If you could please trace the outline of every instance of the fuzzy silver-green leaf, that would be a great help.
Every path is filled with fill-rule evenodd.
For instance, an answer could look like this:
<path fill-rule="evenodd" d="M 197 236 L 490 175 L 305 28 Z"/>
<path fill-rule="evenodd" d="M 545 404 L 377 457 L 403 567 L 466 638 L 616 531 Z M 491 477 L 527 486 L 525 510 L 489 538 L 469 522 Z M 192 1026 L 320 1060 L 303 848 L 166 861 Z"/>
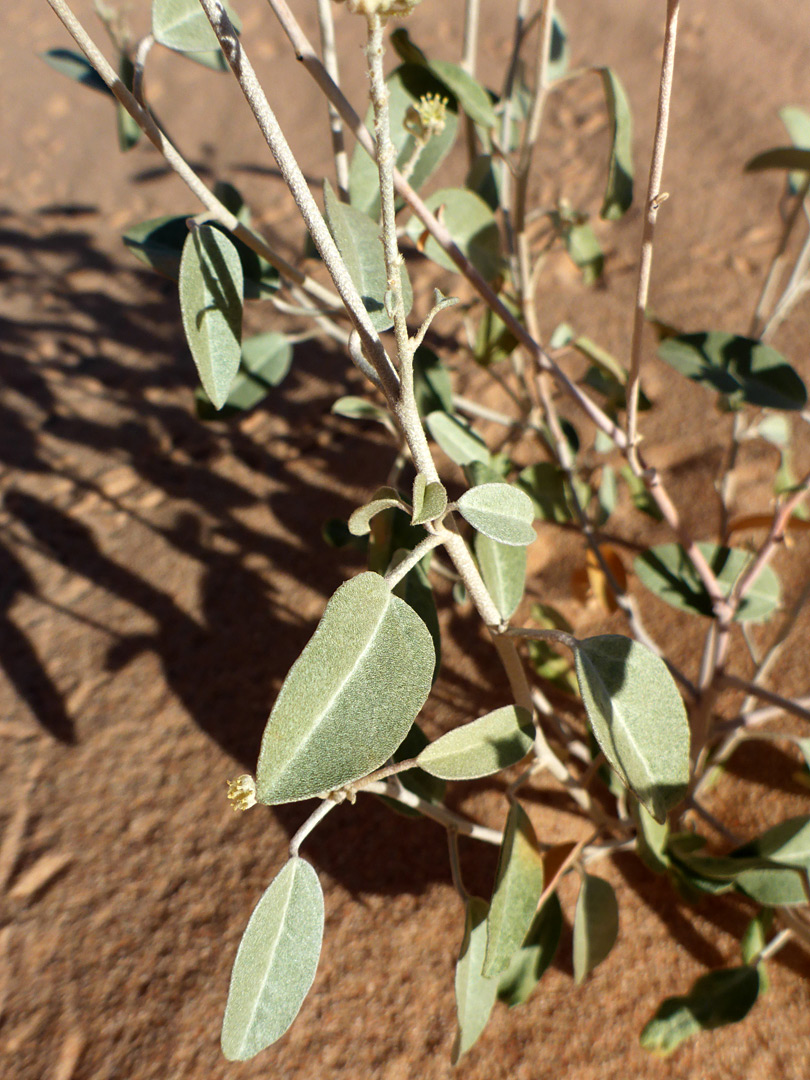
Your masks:
<path fill-rule="evenodd" d="M 505 483 L 486 483 L 471 488 L 462 495 L 457 503 L 458 512 L 479 532 L 502 544 L 518 546 L 528 546 L 537 538 L 532 524 L 534 518 L 534 507 L 531 499 L 523 490 Z"/>
<path fill-rule="evenodd" d="M 443 779 L 459 780 L 472 779 L 495 773 L 521 760 L 532 747 L 535 733 L 530 713 L 521 707 L 510 705 L 496 710 L 470 723 L 446 733 L 426 748 L 417 759 L 418 763 L 426 772 Z"/>
<path fill-rule="evenodd" d="M 498 989 L 498 980 L 485 978 L 481 972 L 486 950 L 488 905 L 483 899 L 471 896 L 467 902 L 464 936 L 456 968 L 455 985 L 458 1027 L 451 1057 L 453 1066 L 471 1048 L 485 1027 L 495 1002 Z"/>
<path fill-rule="evenodd" d="M 241 940 L 233 968 L 221 1035 L 222 1050 L 228 1060 L 247 1061 L 282 1036 L 294 1020 L 313 982 L 321 950 L 324 922 L 323 894 L 317 875 L 311 865 L 298 856 L 289 860 L 258 902 Z"/>
<path fill-rule="evenodd" d="M 381 766 L 404 739 L 428 695 L 432 682 L 435 654 L 430 632 L 411 607 L 390 591 L 382 576 L 366 571 L 341 586 L 329 601 L 316 631 L 287 676 L 264 731 L 257 770 L 257 799 L 272 804 L 304 799 L 342 787 Z"/>
<path fill-rule="evenodd" d="M 615 893 L 611 885 L 603 879 L 594 875 L 584 873 L 576 906 L 573 935 L 573 961 L 575 981 L 579 984 L 583 982 L 588 973 L 604 960 L 611 950 L 617 938 L 619 926 L 619 912 Z"/>
<path fill-rule="evenodd" d="M 543 865 L 533 827 L 528 816 L 519 803 L 515 801 L 511 806 L 504 831 L 494 889 L 487 922 L 487 947 L 483 973 L 486 977 L 498 975 L 508 968 L 513 956 L 521 946 L 531 925 L 543 887 Z"/>

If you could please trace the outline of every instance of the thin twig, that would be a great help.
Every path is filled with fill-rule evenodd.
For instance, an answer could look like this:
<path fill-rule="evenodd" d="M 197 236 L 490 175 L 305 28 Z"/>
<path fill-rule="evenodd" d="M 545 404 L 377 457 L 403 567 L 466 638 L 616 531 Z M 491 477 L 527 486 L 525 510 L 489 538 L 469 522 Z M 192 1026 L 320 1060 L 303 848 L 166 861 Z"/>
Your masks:
<path fill-rule="evenodd" d="M 638 283 L 635 303 L 630 368 L 626 390 L 627 412 L 627 446 L 631 465 L 637 463 L 638 419 L 643 330 L 645 321 L 651 273 L 654 234 L 658 211 L 662 198 L 661 186 L 671 99 L 680 0 L 667 0 L 667 18 L 660 83 L 658 107 L 641 245 Z"/>
<path fill-rule="evenodd" d="M 323 800 L 292 837 L 289 846 L 289 852 L 290 858 L 297 857 L 301 844 L 313 830 L 334 807 L 339 804 L 338 800 L 328 798 Z"/>
<path fill-rule="evenodd" d="M 806 720 L 810 721 L 810 708 L 806 707 L 796 700 L 787 698 L 750 681 L 728 673 L 721 673 L 718 677 L 718 681 L 722 688 L 741 691 L 752 697 L 756 698 L 778 707 L 781 710 Z"/>
<path fill-rule="evenodd" d="M 371 783 L 362 789 L 366 793 L 387 797 L 395 800 L 444 826 L 470 838 L 499 846 L 503 837 L 502 832 L 483 826 L 460 815 L 440 804 L 435 804 L 421 798 L 394 780 L 384 780 Z"/>
<path fill-rule="evenodd" d="M 328 112 L 338 194 L 341 200 L 349 202 L 349 167 L 345 144 L 342 121 L 339 114 L 331 102 L 327 101 Z M 339 86 L 339 74 L 332 8 L 332 0 L 317 0 L 317 9 L 323 55 L 324 66 L 335 84 Z"/>
<path fill-rule="evenodd" d="M 781 235 L 752 318 L 749 334 L 753 339 L 764 336 L 762 328 L 765 324 L 765 314 L 772 305 L 773 299 L 786 258 L 786 252 L 792 234 L 810 190 L 810 173 L 808 173 L 795 197 L 790 213 L 786 217 Z"/>

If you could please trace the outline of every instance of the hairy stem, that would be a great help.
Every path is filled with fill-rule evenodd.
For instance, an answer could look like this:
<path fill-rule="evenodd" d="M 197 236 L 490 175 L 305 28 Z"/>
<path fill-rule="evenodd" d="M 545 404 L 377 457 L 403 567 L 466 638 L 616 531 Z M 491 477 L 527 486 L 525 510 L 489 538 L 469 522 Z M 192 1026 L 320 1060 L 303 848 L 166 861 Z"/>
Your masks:
<path fill-rule="evenodd" d="M 327 101 L 328 112 L 338 194 L 341 200 L 348 202 L 349 196 L 349 167 L 345 144 L 342 119 L 332 103 Z M 339 75 L 332 9 L 332 0 L 317 0 L 317 9 L 321 39 L 324 65 L 335 85 L 339 85 Z"/>

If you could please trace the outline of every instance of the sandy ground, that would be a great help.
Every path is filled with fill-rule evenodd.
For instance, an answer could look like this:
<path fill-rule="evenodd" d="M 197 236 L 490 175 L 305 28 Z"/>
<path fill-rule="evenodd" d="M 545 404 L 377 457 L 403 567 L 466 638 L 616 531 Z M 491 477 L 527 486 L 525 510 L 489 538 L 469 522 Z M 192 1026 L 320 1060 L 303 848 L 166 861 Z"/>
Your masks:
<path fill-rule="evenodd" d="M 326 598 L 360 563 L 323 546 L 319 527 L 329 516 L 346 515 L 379 483 L 391 453 L 379 433 L 330 416 L 329 406 L 355 380 L 342 357 L 327 349 L 302 348 L 284 389 L 239 424 L 203 426 L 193 417 L 193 377 L 171 285 L 141 271 L 119 243 L 124 227 L 159 213 L 196 211 L 193 200 L 146 147 L 118 155 L 109 105 L 46 69 L 36 54 L 70 42 L 43 0 L 22 0 L 5 12 L 0 54 L 3 84 L 0 231 L 3 375 L 0 434 L 0 661 L 1 802 L 0 1073 L 23 1080 L 217 1080 L 224 1077 L 447 1078 L 454 1025 L 453 966 L 462 931 L 462 907 L 451 886 L 443 834 L 428 822 L 410 826 L 370 799 L 333 813 L 306 848 L 326 887 L 327 928 L 318 978 L 297 1022 L 279 1044 L 245 1066 L 228 1065 L 218 1051 L 219 1028 L 233 954 L 253 904 L 283 862 L 286 841 L 307 812 L 295 806 L 234 817 L 224 798 L 225 778 L 253 766 L 262 728 L 280 681 L 311 633 Z M 528 1007 L 509 1013 L 499 1005 L 485 1034 L 456 1072 L 464 1080 L 805 1079 L 810 1075 L 810 960 L 797 946 L 784 949 L 770 968 L 771 988 L 744 1025 L 703 1036 L 663 1063 L 637 1048 L 638 1032 L 665 995 L 681 992 L 705 969 L 735 962 L 749 908 L 731 898 L 693 909 L 628 856 L 603 865 L 621 900 L 620 943 L 583 987 L 573 987 L 568 928 L 555 963 Z M 783 141 L 778 108 L 807 102 L 810 9 L 796 0 L 685 3 L 681 45 L 652 298 L 656 312 L 688 329 L 745 329 L 777 232 L 778 177 L 744 177 L 741 165 L 755 152 Z M 301 248 L 289 204 L 231 83 L 173 56 L 156 56 L 150 82 L 153 104 L 192 162 L 243 187 L 269 236 L 293 258 Z M 650 453 L 666 473 L 696 532 L 709 534 L 716 518 L 710 485 L 729 430 L 702 393 L 651 362 L 648 392 L 661 407 L 645 423 Z M 635 107 L 639 164 L 648 153 L 664 3 L 559 0 L 571 31 L 575 62 L 615 65 Z M 586 290 L 559 257 L 543 272 L 543 331 L 564 318 L 626 356 L 639 214 L 636 209 L 618 227 L 599 227 L 609 254 L 605 287 Z M 597 207 L 607 133 L 595 79 L 552 98 L 540 154 L 540 197 Z M 244 3 L 245 39 L 306 170 L 316 180 L 330 169 L 320 139 L 322 111 L 261 3 Z M 776 750 L 740 756 L 712 799 L 734 829 L 753 831 L 810 807 L 794 760 Z M 484 639 L 467 635 L 446 650 L 443 673 L 425 713 L 434 731 L 502 702 L 503 683 Z M 582 556 L 578 541 L 549 527 L 534 547 L 532 593 L 562 606 L 582 631 L 622 627 L 571 600 L 568 580 Z M 459 5 L 426 0 L 410 27 L 415 37 L 455 60 Z M 563 841 L 582 835 L 583 824 L 552 787 L 537 790 L 529 808 L 542 839 Z M 646 598 L 645 616 L 693 672 L 699 628 Z M 772 457 L 750 451 L 742 460 L 737 507 L 767 510 Z M 782 693 L 807 692 L 806 622 L 772 679 Z M 506 25 L 493 0 L 485 0 L 484 76 L 499 71 L 509 46 Z M 809 380 L 807 305 L 775 342 Z M 496 786 L 480 784 L 461 794 L 465 808 L 498 822 L 504 807 Z M 486 893 L 494 870 L 493 852 L 464 847 L 469 886 Z M 806 539 L 777 564 L 793 590 L 810 553 Z M 357 57 L 357 26 L 341 11 L 337 29 L 347 57 Z M 357 102 L 365 79 L 358 60 L 343 81 Z M 263 309 L 253 309 L 251 330 L 271 326 Z M 149 5 L 135 0 L 135 22 L 145 27 Z M 451 631 L 455 617 L 444 595 L 442 622 Z M 562 895 L 570 928 L 573 895 L 567 884 Z M 635 524 L 637 541 L 665 538 Z"/>

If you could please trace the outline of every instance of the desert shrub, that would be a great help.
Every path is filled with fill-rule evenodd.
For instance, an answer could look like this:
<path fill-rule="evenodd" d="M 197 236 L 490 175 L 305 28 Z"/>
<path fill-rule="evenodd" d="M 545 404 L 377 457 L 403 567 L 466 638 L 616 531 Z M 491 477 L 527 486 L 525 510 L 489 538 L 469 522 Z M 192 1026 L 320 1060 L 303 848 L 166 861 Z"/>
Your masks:
<path fill-rule="evenodd" d="M 733 415 L 733 431 L 717 488 L 719 528 L 711 536 L 693 536 L 641 440 L 644 410 L 667 406 L 644 395 L 644 338 L 656 218 L 668 195 L 661 189 L 679 2 L 668 0 L 654 149 L 646 188 L 631 350 L 626 361 L 611 355 L 586 327 L 545 327 L 539 311 L 545 253 L 561 245 L 589 284 L 600 280 L 606 260 L 591 219 L 621 219 L 634 201 L 632 119 L 619 73 L 605 68 L 569 71 L 567 29 L 552 0 L 521 5 L 502 90 L 494 93 L 476 78 L 478 4 L 468 0 L 460 64 L 437 59 L 392 19 L 407 16 L 417 0 L 348 0 L 367 28 L 368 112 L 363 122 L 340 91 L 329 0 L 319 0 L 323 61 L 282 0 L 268 0 L 293 48 L 328 100 L 336 178 L 324 181 L 322 207 L 310 191 L 250 63 L 234 9 L 215 0 L 152 0 L 152 34 L 134 43 L 114 12 L 102 12 L 118 54 L 116 74 L 62 0 L 48 0 L 83 51 L 52 50 L 47 60 L 78 81 L 116 97 L 122 150 L 144 131 L 205 207 L 201 213 L 139 223 L 123 237 L 134 256 L 177 282 L 182 321 L 201 385 L 196 404 L 202 421 L 242 414 L 276 391 L 292 364 L 295 339 L 276 329 L 242 340 L 244 303 L 296 316 L 347 354 L 367 381 L 366 396 L 343 396 L 332 408 L 343 417 L 380 422 L 391 435 L 394 464 L 349 520 L 325 523 L 327 539 L 365 551 L 368 566 L 331 596 L 316 631 L 285 679 L 266 726 L 256 773 L 230 782 L 235 809 L 318 798 L 319 804 L 290 842 L 289 859 L 256 906 L 235 960 L 221 1038 L 227 1058 L 246 1060 L 280 1037 L 293 1021 L 315 977 L 325 919 L 317 871 L 299 853 L 308 835 L 336 805 L 370 793 L 447 829 L 451 874 L 466 911 L 455 982 L 458 1016 L 454 1061 L 474 1044 L 498 998 L 514 1006 L 526 1002 L 556 953 L 563 921 L 557 887 L 566 874 L 580 877 L 573 923 L 573 970 L 579 983 L 608 955 L 618 935 L 618 900 L 597 865 L 616 851 L 632 851 L 689 899 L 736 891 L 752 905 L 738 966 L 704 974 L 683 996 L 666 999 L 641 1033 L 642 1045 L 665 1053 L 696 1032 L 743 1019 L 764 987 L 764 962 L 791 938 L 810 941 L 807 919 L 810 816 L 781 822 L 758 835 L 737 836 L 704 805 L 712 780 L 743 741 L 764 738 L 793 742 L 810 762 L 810 740 L 760 726 L 772 716 L 810 712 L 765 685 L 773 659 L 789 640 L 807 591 L 787 604 L 770 562 L 790 529 L 807 527 L 803 503 L 810 481 L 791 474 L 791 447 L 807 401 L 803 380 L 768 340 L 809 285 L 810 240 L 791 264 L 787 254 L 805 216 L 810 177 L 810 116 L 792 108 L 783 114 L 791 145 L 757 156 L 747 167 L 787 172 L 781 238 L 749 328 L 736 333 L 714 326 L 690 333 L 656 323 L 660 360 L 707 391 L 700 425 L 714 412 Z M 209 189 L 179 154 L 148 109 L 143 70 L 157 45 L 235 75 L 309 231 L 308 262 L 292 266 L 261 237 L 239 193 L 228 183 Z M 601 80 L 611 134 L 602 205 L 532 207 L 532 174 L 547 96 L 574 77 Z M 453 581 L 453 601 L 466 624 L 482 619 L 512 689 L 509 701 L 429 742 L 418 722 L 440 664 L 441 633 L 432 586 L 437 576 Z M 548 603 L 526 608 L 527 550 L 541 529 L 552 544 L 560 524 L 575 530 L 589 552 L 579 585 L 624 619 L 625 632 L 583 637 Z M 522 796 L 549 773 L 593 827 L 586 841 L 554 846 L 536 835 Z M 701 622 L 703 647 L 688 675 L 646 629 L 635 598 L 641 589 Z M 734 474 L 741 446 L 754 439 L 777 449 L 773 509 L 741 518 L 732 516 Z M 449 808 L 446 784 L 499 774 L 503 780 L 505 824 L 493 830 Z M 603 531 L 621 499 L 668 529 L 668 540 L 641 551 L 632 562 Z M 499 846 L 497 877 L 489 900 L 466 891 L 458 860 L 458 836 Z M 429 264 L 456 274 L 458 298 L 435 290 L 431 308 L 415 311 L 409 271 L 425 273 Z M 466 170 L 453 187 L 430 183 L 454 143 L 464 141 Z M 495 380 L 514 409 L 499 413 L 458 388 Z M 477 377 L 464 380 L 442 355 L 452 330 L 455 354 Z M 749 629 L 770 619 L 773 627 L 763 651 Z"/>

